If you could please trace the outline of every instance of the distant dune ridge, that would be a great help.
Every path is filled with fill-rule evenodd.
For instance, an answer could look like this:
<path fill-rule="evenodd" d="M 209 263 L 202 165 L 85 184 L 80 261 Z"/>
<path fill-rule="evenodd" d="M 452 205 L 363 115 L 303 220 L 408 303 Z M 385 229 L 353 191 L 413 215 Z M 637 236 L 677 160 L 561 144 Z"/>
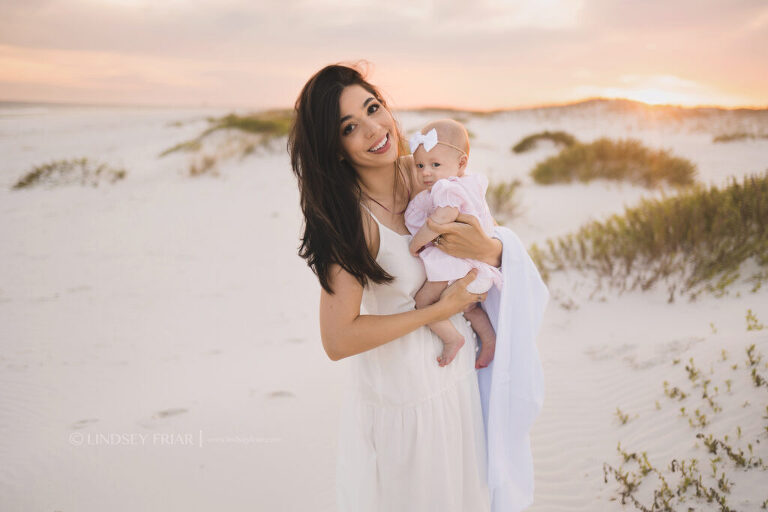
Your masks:
<path fill-rule="evenodd" d="M 0 211 L 0 431 L 0 503 L 7 510 L 292 510 L 333 511 L 336 437 L 349 360 L 329 362 L 320 344 L 317 319 L 318 281 L 297 254 L 302 217 L 285 146 L 291 111 L 256 113 L 213 108 L 185 109 L 0 104 Z M 768 315 L 765 232 L 768 156 L 768 110 L 659 107 L 621 100 L 591 100 L 568 105 L 489 112 L 425 109 L 396 112 L 404 134 L 442 116 L 460 119 L 473 134 L 469 170 L 489 177 L 488 198 L 497 219 L 521 237 L 546 279 L 552 296 L 537 342 L 547 386 L 544 406 L 531 434 L 536 483 L 532 512 L 656 510 L 763 510 L 768 456 Z M 641 157 L 653 160 L 663 150 L 696 166 L 692 184 L 676 187 L 663 180 L 648 188 L 627 177 L 537 183 L 531 171 L 568 149 L 543 139 L 522 154 L 509 150 L 522 139 L 545 132 L 570 134 L 584 148 L 601 141 L 638 140 Z M 20 191 L 12 186 L 42 165 L 82 158 L 124 171 L 120 180 L 95 187 L 67 181 Z"/>

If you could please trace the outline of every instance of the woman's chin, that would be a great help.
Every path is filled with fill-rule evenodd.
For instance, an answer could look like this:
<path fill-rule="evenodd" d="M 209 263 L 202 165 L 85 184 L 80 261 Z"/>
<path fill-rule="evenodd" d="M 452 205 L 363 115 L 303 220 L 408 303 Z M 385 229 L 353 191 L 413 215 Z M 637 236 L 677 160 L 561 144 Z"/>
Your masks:
<path fill-rule="evenodd" d="M 393 144 L 386 152 L 379 154 L 370 154 L 377 163 L 386 164 L 394 163 L 397 160 L 398 156 L 396 148 Z"/>

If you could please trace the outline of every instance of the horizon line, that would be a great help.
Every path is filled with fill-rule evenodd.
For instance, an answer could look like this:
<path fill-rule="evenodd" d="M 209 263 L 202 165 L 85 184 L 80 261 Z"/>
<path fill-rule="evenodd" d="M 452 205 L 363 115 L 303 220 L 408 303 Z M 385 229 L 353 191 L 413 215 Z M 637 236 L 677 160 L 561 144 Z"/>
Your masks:
<path fill-rule="evenodd" d="M 634 103 L 651 108 L 676 108 L 688 110 L 707 109 L 713 109 L 730 111 L 747 110 L 757 111 L 768 110 L 768 102 L 765 106 L 751 105 L 728 106 L 713 104 L 699 104 L 690 106 L 670 103 L 658 104 L 645 102 L 624 97 L 614 97 L 593 96 L 575 100 L 561 102 L 541 103 L 497 108 L 481 109 L 442 105 L 432 105 L 414 106 L 394 109 L 397 111 L 451 111 L 482 114 L 491 114 L 515 111 L 565 107 L 591 102 L 602 101 L 610 101 Z M 128 103 L 96 102 L 41 101 L 18 99 L 0 99 L 0 106 L 44 106 L 67 107 L 110 108 L 192 109 L 196 108 L 211 109 L 253 109 L 257 111 L 292 110 L 292 107 L 258 107 L 246 105 L 209 104 L 204 102 L 198 104 Z"/>

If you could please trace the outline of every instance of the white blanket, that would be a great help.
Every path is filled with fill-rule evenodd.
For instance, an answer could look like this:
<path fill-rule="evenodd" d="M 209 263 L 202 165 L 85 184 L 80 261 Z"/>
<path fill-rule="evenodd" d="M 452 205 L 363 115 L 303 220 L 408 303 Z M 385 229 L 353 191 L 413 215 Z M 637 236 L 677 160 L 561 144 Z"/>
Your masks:
<path fill-rule="evenodd" d="M 549 296 L 549 292 L 532 260 L 517 235 L 508 228 L 497 226 L 494 236 L 503 242 L 502 264 L 503 284 L 501 293 L 495 286 L 490 290 L 483 306 L 489 316 L 497 336 L 494 359 L 488 367 L 478 370 L 478 376 L 486 434 L 488 461 L 488 481 L 492 499 L 492 512 L 519 512 L 532 504 L 534 491 L 533 463 L 530 445 L 529 431 L 542 406 L 544 394 L 544 383 L 541 363 L 535 342 Z"/>

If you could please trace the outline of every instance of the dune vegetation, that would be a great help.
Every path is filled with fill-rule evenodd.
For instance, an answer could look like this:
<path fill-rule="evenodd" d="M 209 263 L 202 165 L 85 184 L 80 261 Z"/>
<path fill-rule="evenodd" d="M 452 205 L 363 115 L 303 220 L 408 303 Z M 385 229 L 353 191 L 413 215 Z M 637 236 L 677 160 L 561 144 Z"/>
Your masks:
<path fill-rule="evenodd" d="M 240 152 L 243 156 L 250 153 L 258 146 L 267 147 L 272 141 L 288 135 L 293 118 L 293 110 L 270 110 L 244 115 L 231 114 L 218 118 L 208 118 L 209 127 L 194 139 L 182 142 L 162 152 L 159 156 L 162 157 L 174 152 L 181 151 L 193 152 L 201 149 L 203 140 L 214 132 L 230 130 L 257 137 L 242 145 Z"/>
<path fill-rule="evenodd" d="M 510 182 L 502 182 L 489 184 L 486 194 L 486 199 L 490 210 L 494 217 L 503 217 L 506 219 L 516 216 L 519 209 L 520 201 L 516 193 L 521 184 L 520 180 L 516 179 Z"/>
<path fill-rule="evenodd" d="M 50 187 L 75 184 L 79 185 L 96 187 L 101 183 L 106 182 L 111 184 L 125 178 L 127 172 L 123 169 L 111 167 L 104 163 L 97 162 L 84 157 L 82 158 L 56 160 L 34 167 L 20 178 L 12 187 L 12 189 L 23 189 L 41 186 L 46 186 Z"/>
<path fill-rule="evenodd" d="M 272 138 L 277 138 L 288 135 L 293 118 L 293 110 L 271 110 L 242 116 L 232 114 L 219 118 L 210 118 L 208 122 L 212 125 L 202 133 L 207 135 L 218 130 L 229 129 L 235 129 L 245 132 L 263 135 Z"/>
<path fill-rule="evenodd" d="M 532 246 L 531 255 L 546 281 L 553 272 L 571 269 L 594 274 L 600 287 L 605 281 L 611 286 L 622 290 L 639 288 L 646 291 L 659 281 L 666 281 L 673 302 L 675 292 L 687 293 L 692 300 L 703 290 L 719 296 L 727 293 L 726 288 L 740 277 L 742 265 L 749 262 L 752 267 L 746 281 L 752 284 L 752 291 L 756 292 L 768 278 L 768 171 L 762 175 L 745 176 L 740 183 L 733 177 L 725 188 L 697 185 L 675 196 L 642 200 L 639 205 L 612 216 L 604 222 L 594 221 L 583 226 L 578 232 L 555 239 L 548 239 L 545 247 Z"/>
<path fill-rule="evenodd" d="M 736 511 L 729 502 L 733 488 L 743 486 L 749 472 L 768 473 L 768 465 L 760 454 L 765 452 L 760 442 L 768 431 L 768 405 L 750 402 L 756 387 L 758 392 L 768 390 L 768 374 L 764 373 L 768 365 L 762 362 L 763 355 L 752 345 L 745 347 L 745 359 L 732 361 L 727 350 L 723 348 L 719 359 L 710 363 L 710 367 L 697 366 L 692 357 L 685 364 L 676 359 L 671 363 L 677 367 L 686 366 L 682 378 L 677 377 L 678 385 L 663 381 L 664 398 L 655 402 L 654 418 L 643 418 L 642 421 L 658 423 L 666 407 L 678 412 L 677 418 L 664 429 L 679 432 L 678 438 L 687 439 L 689 443 L 680 443 L 676 456 L 662 464 L 657 453 L 649 457 L 646 451 L 627 451 L 618 443 L 619 464 L 603 463 L 603 478 L 606 485 L 611 477 L 619 486 L 616 490 L 622 504 L 630 504 L 642 511 L 702 510 Z M 723 428 L 723 422 L 735 415 L 743 416 L 743 408 L 748 408 L 748 420 L 740 425 L 732 421 L 729 428 Z M 617 408 L 617 415 L 622 426 L 628 422 L 630 415 Z M 763 486 L 762 509 L 768 507 L 768 493 Z M 718 425 L 717 431 L 712 428 L 712 422 Z"/>
<path fill-rule="evenodd" d="M 595 179 L 621 180 L 651 188 L 663 182 L 675 186 L 683 186 L 693 184 L 696 173 L 696 166 L 689 160 L 671 155 L 667 150 L 656 150 L 645 147 L 640 141 L 633 139 L 614 140 L 606 138 L 602 138 L 590 143 L 575 143 L 565 148 L 557 155 L 547 159 L 536 166 L 530 174 L 537 183 L 546 185 L 561 182 L 571 182 L 576 180 L 586 182 Z"/>
<path fill-rule="evenodd" d="M 542 140 L 548 140 L 559 146 L 569 147 L 577 142 L 574 136 L 564 131 L 544 131 L 529 135 L 520 140 L 517 144 L 512 147 L 512 151 L 515 153 L 521 153 L 529 151 L 535 148 L 538 142 Z"/>
<path fill-rule="evenodd" d="M 188 171 L 190 176 L 193 177 L 204 175 L 221 176 L 217 164 L 217 160 L 216 156 L 203 154 L 198 158 L 192 161 L 189 166 Z"/>
<path fill-rule="evenodd" d="M 713 143 L 723 143 L 746 140 L 764 139 L 768 139 L 768 134 L 758 134 L 743 132 L 738 132 L 734 133 L 729 133 L 718 135 L 713 138 Z"/>

